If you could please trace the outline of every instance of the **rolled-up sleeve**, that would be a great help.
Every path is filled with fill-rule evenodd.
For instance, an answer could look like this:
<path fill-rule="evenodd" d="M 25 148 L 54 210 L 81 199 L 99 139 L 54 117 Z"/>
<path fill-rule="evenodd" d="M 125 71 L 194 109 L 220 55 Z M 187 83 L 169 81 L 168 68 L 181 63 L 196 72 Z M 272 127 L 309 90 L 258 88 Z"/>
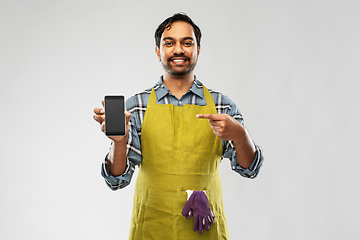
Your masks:
<path fill-rule="evenodd" d="M 251 164 L 249 168 L 242 168 L 238 163 L 236 151 L 234 145 L 232 141 L 226 141 L 226 149 L 224 155 L 223 153 L 223 158 L 227 158 L 230 160 L 231 168 L 234 171 L 238 173 L 242 176 L 248 178 L 255 178 L 258 174 L 262 165 L 264 158 L 263 153 L 261 148 L 255 144 L 254 143 L 256 151 L 255 157 Z"/>
<path fill-rule="evenodd" d="M 126 168 L 124 172 L 124 173 L 119 176 L 114 176 L 110 173 L 107 161 L 107 158 L 108 154 L 107 154 L 102 164 L 101 170 L 101 174 L 104 178 L 107 185 L 110 189 L 115 191 L 116 190 L 123 188 L 129 185 L 131 181 L 132 177 L 133 174 L 135 170 L 135 166 L 127 159 Z"/>
<path fill-rule="evenodd" d="M 256 155 L 254 159 L 249 168 L 242 168 L 239 164 L 237 159 L 236 150 L 234 149 L 232 153 L 232 156 L 230 160 L 231 162 L 231 169 L 238 173 L 242 176 L 248 178 L 255 178 L 258 174 L 261 167 L 264 159 L 262 151 L 260 147 L 256 145 L 255 144 L 256 151 Z"/>

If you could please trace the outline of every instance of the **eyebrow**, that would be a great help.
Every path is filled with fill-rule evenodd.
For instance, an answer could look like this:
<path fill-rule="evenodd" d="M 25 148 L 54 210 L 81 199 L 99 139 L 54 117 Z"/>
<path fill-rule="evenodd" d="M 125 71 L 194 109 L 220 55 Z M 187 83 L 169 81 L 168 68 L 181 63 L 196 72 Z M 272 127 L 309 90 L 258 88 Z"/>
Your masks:
<path fill-rule="evenodd" d="M 191 37 L 185 37 L 181 39 L 182 41 L 186 40 L 190 40 L 194 41 L 195 40 Z M 162 41 L 171 40 L 175 40 L 171 37 L 167 37 L 162 39 L 164 40 Z"/>

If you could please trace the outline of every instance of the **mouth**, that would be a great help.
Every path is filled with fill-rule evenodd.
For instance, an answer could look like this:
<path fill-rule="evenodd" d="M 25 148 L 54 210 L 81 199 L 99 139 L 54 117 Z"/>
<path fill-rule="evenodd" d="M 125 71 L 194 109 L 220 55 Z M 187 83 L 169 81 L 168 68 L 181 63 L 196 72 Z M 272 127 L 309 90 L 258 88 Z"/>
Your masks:
<path fill-rule="evenodd" d="M 174 63 L 176 65 L 182 65 L 187 61 L 189 60 L 186 58 L 173 58 L 169 60 L 171 61 L 170 62 Z"/>

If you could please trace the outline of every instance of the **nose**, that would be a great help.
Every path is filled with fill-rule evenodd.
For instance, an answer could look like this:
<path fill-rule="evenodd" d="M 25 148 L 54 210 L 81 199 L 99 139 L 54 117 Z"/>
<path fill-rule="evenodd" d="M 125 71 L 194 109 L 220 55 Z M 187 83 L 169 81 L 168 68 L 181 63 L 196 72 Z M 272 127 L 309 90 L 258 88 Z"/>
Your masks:
<path fill-rule="evenodd" d="M 175 54 L 179 54 L 183 53 L 183 49 L 181 43 L 176 43 L 174 47 L 173 53 L 174 52 Z"/>

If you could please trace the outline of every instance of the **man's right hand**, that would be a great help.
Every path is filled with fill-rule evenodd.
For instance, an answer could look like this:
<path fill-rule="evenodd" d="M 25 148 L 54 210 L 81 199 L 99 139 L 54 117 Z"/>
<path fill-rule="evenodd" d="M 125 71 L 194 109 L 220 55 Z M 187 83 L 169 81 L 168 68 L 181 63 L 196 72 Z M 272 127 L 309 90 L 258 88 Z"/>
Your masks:
<path fill-rule="evenodd" d="M 104 108 L 94 108 L 94 111 L 95 115 L 93 116 L 94 120 L 98 122 L 100 125 L 101 131 L 105 133 L 105 122 L 104 103 L 104 99 L 101 100 L 103 107 Z M 123 136 L 106 136 L 110 139 L 116 142 L 119 142 L 125 139 L 127 139 L 129 130 L 129 123 L 131 115 L 132 114 L 126 111 L 125 110 L 126 124 L 126 134 Z"/>
<path fill-rule="evenodd" d="M 113 142 L 107 158 L 107 162 L 109 167 L 110 173 L 114 176 L 118 176 L 124 173 L 126 166 L 126 156 L 127 142 L 129 130 L 129 123 L 131 115 L 129 112 L 125 111 L 126 123 L 126 132 L 125 136 L 106 136 L 110 139 L 114 141 Z M 105 133 L 105 116 L 104 103 L 104 99 L 101 100 L 103 108 L 95 108 L 94 111 L 95 115 L 93 117 L 100 125 L 101 131 Z"/>

